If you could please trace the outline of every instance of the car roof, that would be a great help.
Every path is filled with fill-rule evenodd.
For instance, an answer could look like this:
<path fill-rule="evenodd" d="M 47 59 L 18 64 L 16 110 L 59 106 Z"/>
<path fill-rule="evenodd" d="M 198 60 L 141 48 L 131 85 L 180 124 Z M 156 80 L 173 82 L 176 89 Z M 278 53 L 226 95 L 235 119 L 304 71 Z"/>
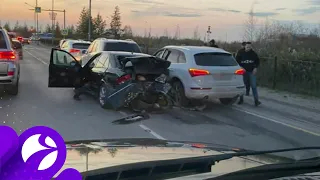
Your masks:
<path fill-rule="evenodd" d="M 170 48 L 179 50 L 184 51 L 188 51 L 194 54 L 201 53 L 206 53 L 210 52 L 215 53 L 224 53 L 231 54 L 231 53 L 219 48 L 210 47 L 204 46 L 166 46 L 163 48 Z"/>
<path fill-rule="evenodd" d="M 124 40 L 110 39 L 103 39 L 104 42 L 119 42 L 128 43 L 137 44 L 135 41 L 131 40 Z"/>
<path fill-rule="evenodd" d="M 118 51 L 102 51 L 102 54 L 118 55 L 130 55 L 145 56 L 150 56 L 152 55 L 141 53 L 134 53 L 130 52 Z"/>
<path fill-rule="evenodd" d="M 66 42 L 73 43 L 81 43 L 90 44 L 92 43 L 88 41 L 74 40 L 66 40 Z"/>

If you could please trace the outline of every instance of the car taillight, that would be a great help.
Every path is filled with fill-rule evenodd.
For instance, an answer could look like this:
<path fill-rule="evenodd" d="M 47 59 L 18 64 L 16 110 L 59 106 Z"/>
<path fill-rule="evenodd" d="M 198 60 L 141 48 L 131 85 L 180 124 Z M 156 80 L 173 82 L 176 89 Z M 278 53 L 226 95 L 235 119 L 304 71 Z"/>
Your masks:
<path fill-rule="evenodd" d="M 211 74 L 210 73 L 210 72 L 206 70 L 194 69 L 189 69 L 189 74 L 190 72 L 191 77 L 202 76 Z"/>
<path fill-rule="evenodd" d="M 238 75 L 244 75 L 246 71 L 243 69 L 239 69 L 235 71 L 235 74 Z"/>
<path fill-rule="evenodd" d="M 14 71 L 8 71 L 7 76 L 14 76 Z"/>
<path fill-rule="evenodd" d="M 3 51 L 5 52 L 0 52 L 0 60 L 12 60 L 16 59 L 15 53 L 12 51 Z"/>
<path fill-rule="evenodd" d="M 81 51 L 78 49 L 70 49 L 70 53 L 79 53 Z"/>
<path fill-rule="evenodd" d="M 120 84 L 131 79 L 131 75 L 129 74 L 122 76 L 118 78 L 117 78 L 116 82 L 118 83 L 116 84 Z"/>

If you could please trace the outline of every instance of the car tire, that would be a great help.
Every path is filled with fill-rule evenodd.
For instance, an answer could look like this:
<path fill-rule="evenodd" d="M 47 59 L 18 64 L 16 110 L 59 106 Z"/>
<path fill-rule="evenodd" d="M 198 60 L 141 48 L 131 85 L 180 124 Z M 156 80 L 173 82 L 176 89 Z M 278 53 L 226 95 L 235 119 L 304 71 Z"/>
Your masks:
<path fill-rule="evenodd" d="M 232 105 L 237 101 L 238 97 L 237 95 L 236 97 L 230 98 L 221 98 L 218 100 L 222 103 L 220 104 L 227 105 Z"/>
<path fill-rule="evenodd" d="M 171 95 L 172 95 L 174 102 L 175 105 L 181 107 L 187 106 L 189 102 L 188 98 L 185 95 L 185 91 L 183 85 L 180 81 L 176 81 L 172 83 Z"/>
<path fill-rule="evenodd" d="M 19 81 L 16 81 L 18 82 L 14 85 L 8 85 L 6 90 L 8 93 L 8 94 L 16 96 L 17 94 L 18 96 L 19 88 Z"/>
<path fill-rule="evenodd" d="M 104 83 L 102 83 L 99 90 L 99 94 L 98 97 L 100 106 L 105 109 L 109 109 L 111 108 L 109 104 L 106 103 L 106 98 L 113 87 L 111 85 Z"/>

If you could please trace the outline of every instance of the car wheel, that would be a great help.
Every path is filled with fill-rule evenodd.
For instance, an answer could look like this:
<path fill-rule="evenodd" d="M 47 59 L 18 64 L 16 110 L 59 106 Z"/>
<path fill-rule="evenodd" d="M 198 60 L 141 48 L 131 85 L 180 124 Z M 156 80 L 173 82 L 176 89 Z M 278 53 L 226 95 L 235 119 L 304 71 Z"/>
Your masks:
<path fill-rule="evenodd" d="M 112 87 L 109 85 L 104 83 L 100 86 L 99 95 L 99 103 L 101 107 L 105 109 L 109 109 L 111 108 L 107 102 L 106 103 L 106 98 L 108 97 L 110 90 L 111 92 Z"/>
<path fill-rule="evenodd" d="M 180 106 L 187 106 L 189 102 L 189 101 L 185 95 L 185 91 L 183 86 L 181 82 L 179 81 L 175 81 L 172 85 L 171 93 L 174 101 L 175 105 Z"/>
<path fill-rule="evenodd" d="M 11 95 L 18 95 L 19 89 L 19 81 L 16 81 L 18 82 L 14 85 L 8 85 L 6 89 L 7 92 Z"/>
<path fill-rule="evenodd" d="M 233 104 L 237 101 L 238 97 L 237 95 L 236 97 L 232 98 L 221 98 L 219 99 L 222 104 L 225 105 L 232 105 Z"/>

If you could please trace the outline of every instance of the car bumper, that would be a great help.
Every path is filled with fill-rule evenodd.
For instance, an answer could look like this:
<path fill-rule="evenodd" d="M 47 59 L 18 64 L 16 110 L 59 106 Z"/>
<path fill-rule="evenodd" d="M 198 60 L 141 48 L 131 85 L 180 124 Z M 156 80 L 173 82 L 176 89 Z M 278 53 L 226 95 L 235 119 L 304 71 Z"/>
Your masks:
<path fill-rule="evenodd" d="M 219 98 L 232 98 L 240 95 L 244 95 L 245 93 L 245 86 L 227 86 L 223 87 L 217 87 L 210 89 L 199 89 L 201 88 L 195 89 L 196 88 L 186 90 L 186 92 L 185 93 L 187 98 L 192 99 L 204 99 L 211 100 Z"/>
<path fill-rule="evenodd" d="M 17 80 L 17 75 L 13 75 L 15 76 L 0 76 L 0 85 L 7 85 L 8 83 L 8 85 L 12 84 L 16 84 Z"/>

